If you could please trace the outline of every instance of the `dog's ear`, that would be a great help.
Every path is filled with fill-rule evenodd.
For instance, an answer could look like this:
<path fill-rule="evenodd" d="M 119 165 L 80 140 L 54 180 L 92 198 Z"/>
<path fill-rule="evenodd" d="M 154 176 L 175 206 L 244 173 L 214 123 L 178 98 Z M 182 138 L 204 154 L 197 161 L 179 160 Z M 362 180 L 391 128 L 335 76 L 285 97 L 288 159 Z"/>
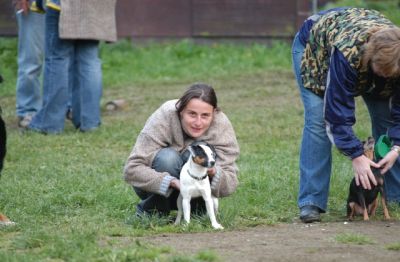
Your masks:
<path fill-rule="evenodd" d="M 204 148 L 203 150 L 202 145 L 192 145 L 188 148 L 192 155 L 193 156 L 200 156 L 204 154 Z"/>
<path fill-rule="evenodd" d="M 373 137 L 368 137 L 367 141 L 362 141 L 362 143 L 365 151 L 366 150 L 374 150 L 375 140 Z"/>
<path fill-rule="evenodd" d="M 194 147 L 195 146 L 192 145 L 188 146 L 187 150 L 189 151 L 192 156 L 195 155 Z"/>
<path fill-rule="evenodd" d="M 363 145 L 364 153 L 365 156 L 370 159 L 373 160 L 374 156 L 374 149 L 375 141 L 373 137 L 368 137 L 367 141 L 362 141 Z"/>
<path fill-rule="evenodd" d="M 215 147 L 213 145 L 209 144 L 206 145 L 212 150 L 212 151 L 215 157 L 217 156 L 216 153 Z"/>
<path fill-rule="evenodd" d="M 209 145 L 207 143 L 202 140 L 199 140 L 194 142 L 190 145 L 194 146 L 205 145 Z"/>

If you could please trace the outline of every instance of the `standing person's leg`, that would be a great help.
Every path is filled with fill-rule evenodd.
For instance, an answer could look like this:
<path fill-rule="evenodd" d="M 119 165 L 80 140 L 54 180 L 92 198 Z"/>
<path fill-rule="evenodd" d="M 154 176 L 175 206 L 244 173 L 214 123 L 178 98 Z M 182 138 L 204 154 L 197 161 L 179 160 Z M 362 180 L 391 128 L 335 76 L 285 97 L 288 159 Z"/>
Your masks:
<path fill-rule="evenodd" d="M 45 45 L 45 59 L 43 93 L 43 102 L 42 107 L 39 112 L 35 115 L 28 128 L 41 132 L 48 133 L 59 133 L 63 131 L 65 118 L 67 109 L 69 80 L 68 74 L 71 52 L 73 51 L 74 41 L 60 39 L 58 30 L 59 12 L 52 9 L 48 8 L 46 12 Z"/>
<path fill-rule="evenodd" d="M 390 100 L 376 100 L 372 99 L 367 96 L 362 96 L 367 106 L 370 115 L 372 128 L 372 134 L 376 141 L 382 135 L 387 134 L 388 129 L 393 125 L 393 121 L 391 117 L 390 108 Z M 400 162 L 399 157 L 396 162 L 393 166 L 385 175 L 385 191 L 386 197 L 388 202 L 400 202 Z"/>
<path fill-rule="evenodd" d="M 72 121 L 72 90 L 74 86 L 78 85 L 77 72 L 76 74 L 75 70 L 77 67 L 75 63 L 75 56 L 74 54 L 74 59 L 71 59 L 70 62 L 68 76 L 69 74 L 69 91 L 68 89 L 69 95 L 68 93 L 69 98 L 67 108 L 67 113 L 66 117 L 67 119 Z"/>
<path fill-rule="evenodd" d="M 18 124 L 22 127 L 26 127 L 29 123 L 32 116 L 40 109 L 41 103 L 41 83 L 40 79 L 44 56 L 44 42 L 45 20 L 45 14 L 30 11 L 28 14 L 18 13 L 16 14 L 18 25 L 18 73 L 16 89 L 16 113 L 19 120 Z"/>
<path fill-rule="evenodd" d="M 102 81 L 101 62 L 98 55 L 99 49 L 99 41 L 81 40 L 76 40 L 75 57 L 75 74 L 76 80 L 72 88 L 72 102 L 73 124 L 83 132 L 92 130 L 98 127 L 101 123 L 101 115 L 100 102 L 102 94 Z"/>
<path fill-rule="evenodd" d="M 300 72 L 301 59 L 304 51 L 304 47 L 299 41 L 296 35 L 292 48 L 293 68 L 295 73 L 301 96 L 304 107 L 304 124 L 300 155 L 300 179 L 298 201 L 298 205 L 301 211 L 300 216 L 303 222 L 312 222 L 320 220 L 320 213 L 326 211 L 329 191 L 332 158 L 331 153 L 331 143 L 327 135 L 323 114 L 324 100 L 304 87 L 302 83 Z"/>

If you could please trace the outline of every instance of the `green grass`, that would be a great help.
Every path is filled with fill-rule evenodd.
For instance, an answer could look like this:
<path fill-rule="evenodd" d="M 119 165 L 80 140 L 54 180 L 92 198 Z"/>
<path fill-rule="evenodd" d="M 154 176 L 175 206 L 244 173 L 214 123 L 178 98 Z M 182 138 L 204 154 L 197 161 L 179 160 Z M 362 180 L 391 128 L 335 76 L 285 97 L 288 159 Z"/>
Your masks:
<path fill-rule="evenodd" d="M 293 220 L 296 212 L 295 202 L 296 178 L 294 171 L 291 181 L 293 191 L 284 193 L 292 203 L 288 203 L 283 199 L 267 202 L 256 190 L 282 190 L 275 183 L 282 183 L 282 177 L 265 176 L 266 172 L 274 172 L 274 165 L 264 165 L 272 159 L 269 153 L 265 154 L 263 146 L 271 147 L 270 142 L 279 143 L 276 139 L 266 139 L 265 134 L 273 136 L 284 126 L 286 110 L 270 112 L 266 106 L 272 104 L 279 107 L 296 101 L 297 110 L 301 110 L 290 69 L 290 59 L 289 44 L 275 43 L 269 47 L 257 44 L 246 46 L 219 44 L 204 46 L 185 41 L 168 44 L 152 44 L 148 46 L 133 46 L 126 41 L 111 45 L 101 45 L 101 55 L 103 60 L 104 88 L 103 105 L 111 99 L 122 98 L 128 100 L 128 107 L 123 111 L 113 113 L 103 112 L 103 125 L 97 132 L 84 134 L 75 131 L 70 123 L 66 122 L 65 133 L 57 136 L 45 136 L 34 133 L 20 133 L 16 126 L 15 107 L 15 39 L 1 39 L 0 44 L 2 50 L 1 65 L 8 65 L 3 72 L 6 81 L 0 88 L 0 100 L 9 135 L 6 165 L 1 179 L 0 210 L 18 223 L 14 228 L 0 228 L 0 261 L 72 260 L 127 261 L 133 260 L 190 261 L 218 261 L 218 255 L 206 250 L 190 257 L 165 248 L 151 247 L 136 241 L 134 237 L 169 232 L 189 232 L 212 231 L 207 217 L 196 217 L 188 227 L 174 227 L 168 218 L 158 219 L 138 220 L 134 215 L 137 198 L 130 187 L 122 180 L 122 168 L 136 138 L 148 116 L 165 100 L 178 97 L 189 84 L 200 81 L 213 84 L 218 92 L 221 107 L 227 112 L 237 130 L 242 149 L 241 185 L 234 196 L 222 200 L 220 220 L 228 230 L 259 224 Z M 278 114 L 282 116 L 277 126 L 271 125 L 267 132 L 268 122 Z M 283 98 L 288 95 L 292 98 L 282 104 L 271 98 Z M 244 209 L 237 209 L 235 201 L 243 202 Z M 248 207 L 245 200 L 256 201 Z M 262 144 L 253 135 L 261 136 Z M 284 210 L 276 206 L 284 203 Z M 294 157 L 291 166 L 298 161 Z M 288 166 L 281 171 L 288 172 Z M 252 190 L 246 192 L 245 186 Z M 290 213 L 285 209 L 290 206 Z M 276 78 L 277 73 L 283 77 Z M 301 112 L 294 114 L 300 117 Z M 258 188 L 254 182 L 260 183 Z"/>
<path fill-rule="evenodd" d="M 345 244 L 349 244 L 364 245 L 372 244 L 376 243 L 366 236 L 361 234 L 354 234 L 346 233 L 344 234 L 340 234 L 335 237 L 335 240 L 340 243 Z"/>
<path fill-rule="evenodd" d="M 390 244 L 385 247 L 387 250 L 396 251 L 400 251 L 400 242 L 398 242 Z"/>
<path fill-rule="evenodd" d="M 202 79 L 207 79 L 215 77 L 227 77 L 238 72 L 247 73 L 268 69 L 281 69 L 290 67 L 290 54 L 286 53 L 288 45 L 278 42 L 272 43 L 268 49 L 265 45 L 255 44 L 248 46 L 238 46 L 231 44 L 196 45 L 188 41 L 182 41 L 163 44 L 151 43 L 145 46 L 136 46 L 124 39 L 115 44 L 103 44 L 100 51 L 103 63 L 104 85 L 118 91 L 133 83 L 142 85 L 161 84 L 173 84 Z M 17 42 L 16 39 L 4 39 L 0 40 L 0 71 L 6 80 L 0 89 L 0 96 L 11 95 L 15 92 L 16 51 L 15 46 Z"/>
<path fill-rule="evenodd" d="M 188 41 L 144 46 L 133 46 L 125 40 L 117 44 L 100 46 L 103 61 L 104 85 L 103 105 L 108 101 L 119 98 L 127 99 L 128 105 L 123 111 L 112 113 L 104 111 L 102 116 L 103 126 L 96 132 L 83 134 L 76 131 L 67 120 L 64 134 L 54 136 L 19 132 L 16 126 L 15 107 L 15 77 L 16 73 L 15 56 L 16 39 L 0 39 L 0 67 L 7 81 L 0 86 L 0 101 L 8 130 L 8 151 L 0 185 L 0 211 L 5 213 L 18 224 L 10 228 L 0 228 L 0 261 L 41 261 L 45 260 L 96 261 L 218 261 L 218 255 L 206 250 L 192 256 L 187 256 L 167 247 L 147 246 L 134 238 L 140 236 L 176 232 L 196 232 L 213 231 L 207 217 L 196 217 L 188 227 L 174 227 L 168 220 L 175 217 L 173 212 L 170 218 L 139 220 L 133 215 L 138 199 L 122 177 L 122 169 L 138 134 L 151 113 L 165 100 L 179 97 L 188 85 L 194 82 L 204 82 L 212 84 L 216 90 L 221 108 L 230 117 L 242 151 L 238 163 L 240 170 L 238 191 L 230 197 L 221 199 L 219 220 L 228 231 L 263 224 L 290 223 L 299 219 L 296 201 L 298 188 L 298 158 L 303 116 L 303 109 L 291 69 L 290 48 L 289 43 L 273 43 L 270 47 L 258 44 L 242 46 L 230 44 L 196 45 Z M 323 216 L 324 221 L 344 221 L 348 183 L 352 177 L 351 163 L 334 149 L 334 162 L 329 201 L 329 212 Z M 357 99 L 357 113 L 358 121 L 355 130 L 361 139 L 370 135 L 370 126 L 365 106 Z M 390 215 L 397 220 L 400 215 L 400 209 L 395 209 Z"/>

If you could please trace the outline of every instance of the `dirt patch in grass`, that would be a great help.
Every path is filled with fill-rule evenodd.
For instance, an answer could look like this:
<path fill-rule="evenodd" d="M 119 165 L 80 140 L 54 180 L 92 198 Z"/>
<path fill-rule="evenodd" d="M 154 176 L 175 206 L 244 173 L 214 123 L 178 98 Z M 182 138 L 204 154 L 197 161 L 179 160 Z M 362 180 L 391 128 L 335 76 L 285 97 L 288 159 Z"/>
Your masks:
<path fill-rule="evenodd" d="M 170 246 L 179 253 L 190 255 L 207 250 L 211 250 L 223 261 L 294 261 L 298 262 L 307 261 L 400 261 L 400 250 L 390 250 L 390 246 L 397 245 L 400 241 L 400 221 L 372 221 L 368 222 L 358 221 L 356 222 L 341 222 L 308 224 L 298 223 L 269 226 L 261 226 L 238 231 L 225 231 L 205 233 L 173 233 L 139 238 L 139 240 L 156 246 Z M 352 239 L 361 239 L 367 240 L 360 243 Z"/>

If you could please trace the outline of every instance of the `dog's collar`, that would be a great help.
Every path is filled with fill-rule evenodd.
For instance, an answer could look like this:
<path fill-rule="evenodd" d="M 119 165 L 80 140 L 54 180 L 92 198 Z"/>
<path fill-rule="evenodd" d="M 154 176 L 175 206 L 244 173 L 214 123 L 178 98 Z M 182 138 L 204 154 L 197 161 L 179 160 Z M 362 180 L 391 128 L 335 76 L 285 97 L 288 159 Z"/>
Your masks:
<path fill-rule="evenodd" d="M 205 179 L 208 175 L 206 173 L 205 175 L 201 177 L 197 177 L 191 174 L 189 170 L 187 170 L 187 172 L 189 175 L 191 177 L 195 179 L 200 181 Z"/>

